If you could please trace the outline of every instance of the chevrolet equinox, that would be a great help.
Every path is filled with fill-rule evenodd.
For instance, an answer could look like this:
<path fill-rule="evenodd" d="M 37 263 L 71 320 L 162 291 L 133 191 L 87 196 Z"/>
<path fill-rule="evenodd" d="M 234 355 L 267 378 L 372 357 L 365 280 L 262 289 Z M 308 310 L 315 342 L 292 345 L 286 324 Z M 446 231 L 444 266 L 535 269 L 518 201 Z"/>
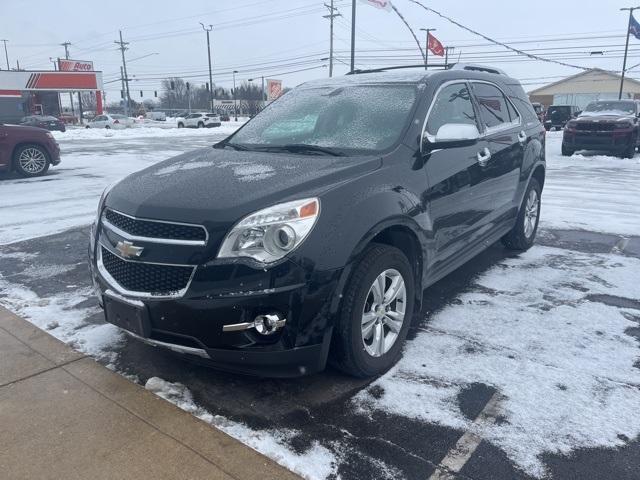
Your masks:
<path fill-rule="evenodd" d="M 306 83 L 283 95 L 228 138 L 210 147 L 177 156 L 128 176 L 102 194 L 89 248 L 92 276 L 107 320 L 146 343 L 176 351 L 219 369 L 268 376 L 292 376 L 321 371 L 328 362 L 350 374 L 363 377 L 381 374 L 398 361 L 414 312 L 419 312 L 423 290 L 501 239 L 507 249 L 527 250 L 535 240 L 545 173 L 544 129 L 520 84 L 497 69 L 459 65 L 443 71 L 368 72 Z"/>

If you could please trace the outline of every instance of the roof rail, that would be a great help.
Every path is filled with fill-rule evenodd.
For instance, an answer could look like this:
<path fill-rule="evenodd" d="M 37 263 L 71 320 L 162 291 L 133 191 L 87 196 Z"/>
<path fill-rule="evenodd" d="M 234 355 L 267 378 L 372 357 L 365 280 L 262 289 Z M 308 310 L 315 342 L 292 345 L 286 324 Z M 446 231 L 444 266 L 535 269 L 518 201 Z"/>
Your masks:
<path fill-rule="evenodd" d="M 507 76 L 507 74 L 502 70 L 498 68 L 485 66 L 484 65 L 474 64 L 458 63 L 451 66 L 450 65 L 450 69 L 455 70 L 463 70 L 485 72 L 495 74 L 503 75 Z"/>
<path fill-rule="evenodd" d="M 366 73 L 375 73 L 382 72 L 390 70 L 404 69 L 413 68 L 424 68 L 426 64 L 422 63 L 420 64 L 393 66 L 382 67 L 373 69 L 357 69 L 351 72 L 349 72 L 345 75 L 361 74 Z M 447 64 L 441 63 L 443 64 L 428 64 L 428 67 L 442 68 L 445 69 L 447 68 Z"/>

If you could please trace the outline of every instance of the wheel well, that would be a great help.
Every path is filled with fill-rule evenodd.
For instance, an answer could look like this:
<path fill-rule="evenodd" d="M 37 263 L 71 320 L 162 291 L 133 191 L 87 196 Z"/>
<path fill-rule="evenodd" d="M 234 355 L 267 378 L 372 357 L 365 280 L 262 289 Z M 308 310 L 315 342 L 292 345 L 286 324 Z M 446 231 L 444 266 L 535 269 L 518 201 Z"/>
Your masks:
<path fill-rule="evenodd" d="M 534 171 L 531 178 L 535 178 L 538 182 L 539 183 L 541 188 L 544 186 L 545 176 L 545 170 L 543 166 L 539 165 Z"/>
<path fill-rule="evenodd" d="M 11 163 L 12 169 L 15 168 L 15 164 L 17 159 L 15 158 L 17 152 L 20 148 L 25 146 L 32 145 L 42 148 L 48 160 L 50 160 L 50 155 L 48 149 L 42 144 L 35 141 L 31 141 L 27 142 L 22 142 L 15 145 L 13 150 L 11 154 Z"/>
<path fill-rule="evenodd" d="M 377 234 L 370 242 L 383 244 L 395 247 L 401 250 L 407 257 L 414 270 L 414 276 L 416 287 L 416 301 L 419 306 L 422 296 L 422 281 L 423 255 L 421 245 L 415 233 L 408 227 L 398 225 L 386 228 Z"/>

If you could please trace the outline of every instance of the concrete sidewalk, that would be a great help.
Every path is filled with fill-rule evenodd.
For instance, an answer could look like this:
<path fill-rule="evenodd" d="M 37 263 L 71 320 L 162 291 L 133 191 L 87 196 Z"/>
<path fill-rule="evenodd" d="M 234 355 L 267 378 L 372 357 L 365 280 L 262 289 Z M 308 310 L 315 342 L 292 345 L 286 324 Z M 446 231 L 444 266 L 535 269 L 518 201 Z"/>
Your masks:
<path fill-rule="evenodd" d="M 296 475 L 223 433 L 77 352 L 0 306 L 0 470 L 3 479 L 104 479 L 125 478 L 148 479 L 297 479 Z"/>

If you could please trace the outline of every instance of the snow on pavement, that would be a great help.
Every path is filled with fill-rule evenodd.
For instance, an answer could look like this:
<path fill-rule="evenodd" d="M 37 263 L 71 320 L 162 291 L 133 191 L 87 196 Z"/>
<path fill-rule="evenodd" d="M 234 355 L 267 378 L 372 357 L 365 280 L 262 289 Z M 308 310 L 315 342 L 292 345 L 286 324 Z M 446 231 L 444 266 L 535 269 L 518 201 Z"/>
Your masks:
<path fill-rule="evenodd" d="M 542 210 L 540 224 L 542 228 L 587 230 L 591 231 L 624 235 L 640 235 L 640 156 L 636 154 L 633 159 L 625 159 L 604 155 L 594 155 L 590 152 L 577 153 L 570 157 L 561 157 L 560 150 L 563 132 L 547 132 L 547 171 L 542 200 Z"/>
<path fill-rule="evenodd" d="M 0 179 L 0 245 L 59 232 L 75 227 L 89 224 L 93 221 L 99 199 L 105 187 L 136 171 L 207 143 L 213 144 L 234 131 L 241 123 L 231 122 L 215 129 L 179 129 L 139 128 L 119 130 L 95 129 L 71 129 L 64 132 L 54 132 L 62 151 L 62 164 L 52 168 L 46 176 L 26 179 L 20 178 Z M 160 151 L 154 147 L 154 141 L 166 141 Z M 136 141 L 147 148 L 135 149 L 131 141 Z M 82 144 L 85 148 L 77 152 L 78 144 Z"/>
<path fill-rule="evenodd" d="M 145 388 L 150 391 L 206 422 L 214 426 L 307 479 L 325 479 L 336 472 L 336 463 L 333 454 L 326 448 L 315 442 L 305 453 L 296 454 L 284 446 L 287 437 L 293 437 L 295 432 L 283 430 L 271 430 L 261 431 L 253 430 L 239 422 L 235 422 L 220 416 L 211 414 L 196 404 L 190 391 L 183 385 L 179 383 L 172 383 L 156 377 L 152 377 L 145 383 Z"/>

